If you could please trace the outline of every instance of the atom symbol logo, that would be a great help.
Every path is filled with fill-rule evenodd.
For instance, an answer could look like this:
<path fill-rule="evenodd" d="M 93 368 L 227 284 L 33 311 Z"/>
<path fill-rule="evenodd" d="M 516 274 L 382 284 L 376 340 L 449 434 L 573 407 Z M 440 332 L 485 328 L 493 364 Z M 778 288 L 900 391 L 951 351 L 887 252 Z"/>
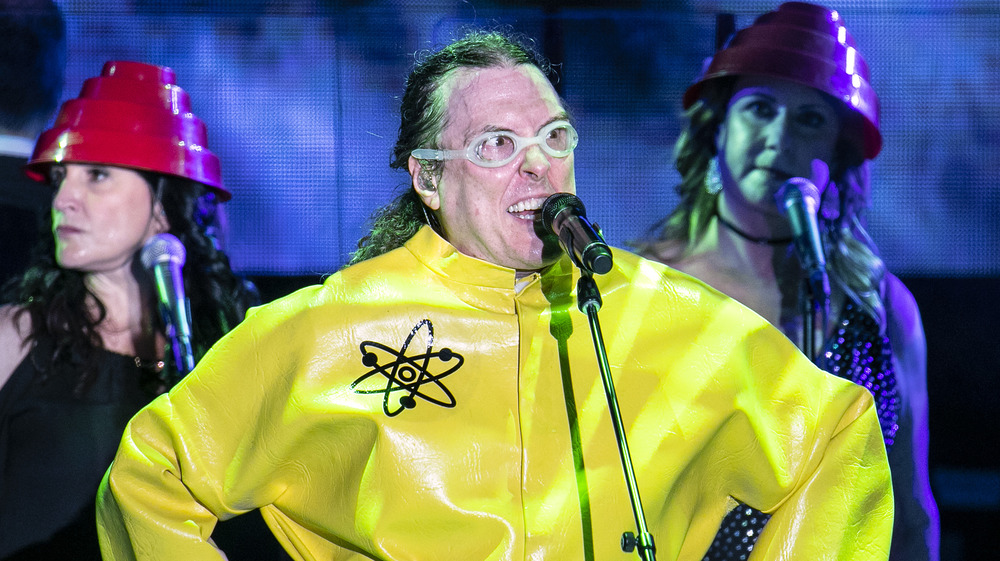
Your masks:
<path fill-rule="evenodd" d="M 465 358 L 445 347 L 433 353 L 433 325 L 428 318 L 415 325 L 398 352 L 386 345 L 372 341 L 365 341 L 360 344 L 363 364 L 371 369 L 352 383 L 351 388 L 358 394 L 383 394 L 383 411 L 390 417 L 396 416 L 405 409 L 415 408 L 417 396 L 428 402 L 449 408 L 455 407 L 457 401 L 441 380 L 462 366 Z M 407 351 L 413 340 L 426 327 L 426 348 L 424 353 L 408 356 Z M 402 394 L 395 405 L 390 399 L 393 394 Z M 383 387 L 379 383 L 378 374 L 387 381 Z M 432 365 L 438 373 L 431 373 Z"/>

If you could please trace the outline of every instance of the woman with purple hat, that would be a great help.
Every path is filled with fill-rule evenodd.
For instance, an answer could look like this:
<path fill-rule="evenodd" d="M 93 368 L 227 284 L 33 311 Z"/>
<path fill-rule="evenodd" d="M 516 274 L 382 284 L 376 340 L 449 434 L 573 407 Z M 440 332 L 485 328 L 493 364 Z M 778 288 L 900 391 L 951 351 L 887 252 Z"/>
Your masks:
<path fill-rule="evenodd" d="M 870 198 L 868 164 L 881 150 L 878 99 L 869 82 L 869 70 L 838 12 L 812 4 L 788 1 L 733 35 L 683 97 L 687 120 L 675 148 L 675 160 L 682 179 L 677 189 L 682 201 L 674 211 L 651 230 L 651 238 L 635 244 L 642 254 L 698 277 L 750 307 L 779 328 L 823 369 L 868 387 L 875 397 L 893 476 L 896 507 L 891 559 L 938 559 L 938 517 L 927 472 L 928 420 L 926 385 L 926 346 L 917 303 L 899 279 L 887 272 L 860 216 Z M 734 508 L 725 520 L 706 559 L 745 559 L 769 516 L 733 497 Z"/>
<path fill-rule="evenodd" d="M 176 85 L 172 69 L 134 62 L 107 62 L 101 75 L 85 81 L 80 96 L 63 104 L 53 128 L 41 134 L 25 171 L 31 177 L 56 189 L 51 208 L 51 232 L 36 249 L 34 265 L 8 287 L 10 305 L 0 308 L 0 557 L 99 559 L 94 518 L 94 498 L 102 475 L 113 458 L 127 420 L 154 397 L 168 388 L 185 369 L 175 364 L 167 347 L 175 330 L 158 302 L 156 281 L 140 262 L 140 253 L 154 238 L 179 248 L 186 298 L 190 308 L 190 349 L 195 360 L 240 320 L 255 299 L 252 287 L 237 277 L 213 237 L 219 226 L 218 203 L 231 198 L 221 181 L 218 158 L 207 149 L 205 124 L 191 113 L 188 95 Z"/>

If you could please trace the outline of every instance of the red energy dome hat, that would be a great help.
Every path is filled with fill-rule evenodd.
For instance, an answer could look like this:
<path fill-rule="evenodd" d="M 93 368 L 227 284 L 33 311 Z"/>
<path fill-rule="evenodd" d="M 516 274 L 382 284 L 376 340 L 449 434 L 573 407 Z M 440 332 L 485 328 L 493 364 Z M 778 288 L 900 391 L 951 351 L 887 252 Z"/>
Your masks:
<path fill-rule="evenodd" d="M 698 100 L 705 85 L 724 76 L 754 75 L 783 79 L 817 89 L 838 99 L 859 116 L 865 158 L 872 159 L 881 151 L 882 139 L 879 129 L 879 100 L 871 86 L 869 69 L 838 12 L 813 4 L 801 2 L 785 2 L 777 10 L 760 16 L 751 26 L 736 33 L 723 48 L 716 53 L 704 73 L 686 92 L 683 98 L 684 109 L 688 108 Z"/>
<path fill-rule="evenodd" d="M 228 201 L 232 194 L 222 185 L 219 160 L 207 147 L 206 125 L 191 112 L 189 95 L 177 86 L 174 71 L 170 68 L 130 61 L 108 61 L 104 66 L 100 76 L 86 79 L 78 98 L 67 101 L 62 105 L 53 127 L 41 134 L 25 170 L 28 175 L 38 181 L 45 181 L 48 167 L 55 163 L 69 162 L 106 164 L 176 176 L 204 184 L 217 194 L 221 201 Z"/>

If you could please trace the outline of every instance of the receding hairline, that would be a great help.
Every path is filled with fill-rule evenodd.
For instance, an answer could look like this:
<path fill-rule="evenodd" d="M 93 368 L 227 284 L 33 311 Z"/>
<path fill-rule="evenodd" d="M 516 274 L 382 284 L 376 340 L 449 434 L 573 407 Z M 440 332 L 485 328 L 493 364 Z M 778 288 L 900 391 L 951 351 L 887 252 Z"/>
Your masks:
<path fill-rule="evenodd" d="M 450 70 L 443 75 L 438 86 L 432 94 L 433 98 L 432 102 L 440 111 L 442 118 L 439 129 L 436 134 L 438 143 L 442 133 L 449 123 L 451 117 L 450 106 L 454 92 L 469 86 L 477 79 L 476 75 L 484 71 L 495 70 L 514 70 L 525 68 L 534 73 L 531 78 L 536 84 L 543 85 L 549 89 L 559 108 L 558 114 L 548 122 L 559 120 L 569 120 L 570 115 L 565 103 L 544 71 L 534 64 L 530 63 L 506 61 L 486 66 L 462 66 Z M 463 84 L 460 78 L 464 75 L 472 78 Z"/>

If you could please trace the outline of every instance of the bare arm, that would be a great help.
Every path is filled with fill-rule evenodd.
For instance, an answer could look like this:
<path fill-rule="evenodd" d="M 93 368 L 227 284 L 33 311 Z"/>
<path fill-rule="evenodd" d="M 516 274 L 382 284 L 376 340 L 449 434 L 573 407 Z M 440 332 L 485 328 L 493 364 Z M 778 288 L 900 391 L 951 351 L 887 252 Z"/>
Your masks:
<path fill-rule="evenodd" d="M 939 521 L 938 510 L 931 491 L 928 467 L 928 443 L 929 437 L 926 350 L 926 342 L 918 306 L 912 295 L 899 279 L 890 275 L 887 281 L 886 301 L 887 315 L 887 333 L 892 347 L 901 404 L 898 430 L 889 457 L 895 492 L 896 515 L 890 560 L 920 560 L 939 561 Z"/>

